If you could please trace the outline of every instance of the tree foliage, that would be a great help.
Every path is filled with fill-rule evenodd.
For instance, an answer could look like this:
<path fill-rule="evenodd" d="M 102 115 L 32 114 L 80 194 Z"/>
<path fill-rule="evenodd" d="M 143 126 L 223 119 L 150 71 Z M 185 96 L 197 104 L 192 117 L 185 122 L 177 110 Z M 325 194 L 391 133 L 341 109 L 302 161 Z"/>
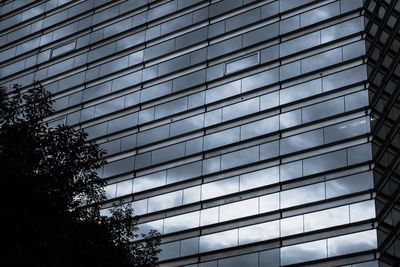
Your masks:
<path fill-rule="evenodd" d="M 104 154 L 96 144 L 87 142 L 85 132 L 63 125 L 51 128 L 46 125 L 45 118 L 53 115 L 51 97 L 38 82 L 34 87 L 23 93 L 18 85 L 13 86 L 12 94 L 7 94 L 5 88 L 0 88 L 0 184 L 2 200 L 2 214 L 5 225 L 2 227 L 5 232 L 2 238 L 3 262 L 8 262 L 12 266 L 155 266 L 158 252 L 159 234 L 153 231 L 146 235 L 138 236 L 135 218 L 129 205 L 121 205 L 112 209 L 112 216 L 108 217 L 100 216 L 100 202 L 105 201 L 104 181 L 98 177 L 96 170 L 105 163 L 102 159 Z M 140 237 L 143 242 L 132 242 Z"/>

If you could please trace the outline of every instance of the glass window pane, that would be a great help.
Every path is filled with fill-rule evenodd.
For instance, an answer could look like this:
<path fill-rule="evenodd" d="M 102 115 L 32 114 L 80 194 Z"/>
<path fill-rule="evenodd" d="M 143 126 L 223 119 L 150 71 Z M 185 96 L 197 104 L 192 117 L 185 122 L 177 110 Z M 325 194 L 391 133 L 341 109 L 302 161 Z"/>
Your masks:
<path fill-rule="evenodd" d="M 347 164 L 347 157 L 346 152 L 345 150 L 341 150 L 310 158 L 303 160 L 303 165 L 304 175 L 308 175 L 321 172 L 330 170 L 346 166 Z"/>
<path fill-rule="evenodd" d="M 253 254 L 242 255 L 219 260 L 218 263 L 218 267 L 241 267 L 245 266 L 252 267 L 257 267 L 258 265 L 258 257 L 257 253 L 251 253 Z"/>
<path fill-rule="evenodd" d="M 250 123 L 241 126 L 241 140 L 243 140 L 262 135 L 270 133 L 279 130 L 279 116 L 276 116 L 264 119 Z"/>
<path fill-rule="evenodd" d="M 301 233 L 304 231 L 303 219 L 303 215 L 299 215 L 301 216 L 288 217 L 290 218 L 281 219 L 281 236 L 286 236 Z"/>
<path fill-rule="evenodd" d="M 239 245 L 256 242 L 260 241 L 267 240 L 279 237 L 279 221 L 278 220 L 254 225 L 246 227 L 239 228 Z"/>
<path fill-rule="evenodd" d="M 221 169 L 227 169 L 242 165 L 249 163 L 255 162 L 259 160 L 259 148 L 259 146 L 252 147 L 229 153 L 225 154 L 221 156 Z"/>
<path fill-rule="evenodd" d="M 286 265 L 309 261 L 319 259 L 326 258 L 327 256 L 326 240 L 318 240 L 320 241 L 315 241 L 281 248 L 281 264 Z"/>
<path fill-rule="evenodd" d="M 220 221 L 226 221 L 235 219 L 248 216 L 257 214 L 258 212 L 258 198 L 253 198 L 246 200 L 240 201 L 233 203 L 220 206 Z"/>
<path fill-rule="evenodd" d="M 129 180 L 125 181 L 117 183 L 117 193 L 116 195 L 117 197 L 130 194 L 132 193 L 133 185 L 133 180 Z"/>
<path fill-rule="evenodd" d="M 306 214 L 304 216 L 305 231 L 312 231 L 320 229 L 332 227 L 333 226 L 346 224 L 350 222 L 349 215 L 349 206 L 345 206 L 341 207 L 335 208 L 312 213 Z"/>
<path fill-rule="evenodd" d="M 330 238 L 326 241 L 328 241 L 328 255 L 329 257 L 347 254 L 363 251 L 375 249 L 377 246 L 377 235 L 376 230 L 370 230 L 366 231 L 347 235 L 336 237 Z"/>
<path fill-rule="evenodd" d="M 166 184 L 166 172 L 164 171 L 163 171 L 155 173 L 139 177 L 134 179 L 134 192 L 142 191 L 148 189 L 152 188 Z"/>
<path fill-rule="evenodd" d="M 239 181 L 238 177 L 233 177 L 226 179 L 222 180 L 208 183 L 202 185 L 202 200 L 213 198 L 223 195 L 228 195 L 226 194 L 234 193 L 239 191 Z"/>
<path fill-rule="evenodd" d="M 219 207 L 213 207 L 215 208 L 210 208 L 201 210 L 201 216 L 200 225 L 202 226 L 217 223 L 219 222 Z"/>
<path fill-rule="evenodd" d="M 262 213 L 274 211 L 279 209 L 280 205 L 280 194 L 278 193 L 274 193 L 276 194 L 271 194 L 263 196 L 262 195 L 259 199 L 260 205 L 260 213 Z"/>
<path fill-rule="evenodd" d="M 169 233 L 177 231 L 181 231 L 187 229 L 198 227 L 200 222 L 200 211 L 195 211 L 197 212 L 188 213 L 164 219 L 164 233 Z"/>
<path fill-rule="evenodd" d="M 324 183 L 315 184 L 289 190 L 283 191 L 281 193 L 281 208 L 291 207 L 307 203 L 325 199 L 325 187 Z"/>
<path fill-rule="evenodd" d="M 230 247 L 239 245 L 238 244 L 238 229 L 234 229 L 213 234 L 205 235 L 200 237 L 200 253 L 215 250 Z"/>
<path fill-rule="evenodd" d="M 329 198 L 349 194 L 355 192 L 359 192 L 373 188 L 373 176 L 371 172 L 365 172 L 363 173 L 357 174 L 338 179 L 332 180 L 326 182 L 327 197 Z"/>
<path fill-rule="evenodd" d="M 179 191 L 173 192 L 154 197 L 149 198 L 148 203 L 148 212 L 152 212 L 165 209 L 182 205 L 182 192 L 181 190 Z"/>
<path fill-rule="evenodd" d="M 211 134 L 204 137 L 204 149 L 207 150 L 213 148 L 218 147 L 236 142 L 238 142 L 240 137 L 240 129 L 239 127 L 235 127 L 230 129 Z"/>
<path fill-rule="evenodd" d="M 249 189 L 267 185 L 279 182 L 279 167 L 277 166 L 253 172 L 240 175 L 240 191 L 248 190 Z"/>
<path fill-rule="evenodd" d="M 316 130 L 304 133 L 289 137 L 281 139 L 280 142 L 280 151 L 281 155 L 294 152 L 301 150 L 324 144 L 323 143 L 323 129 L 318 129 L 320 130 Z"/>
<path fill-rule="evenodd" d="M 353 222 L 364 220 L 368 219 L 375 218 L 376 215 L 375 210 L 375 200 L 370 200 L 362 202 L 358 203 L 352 204 L 350 206 L 350 221 Z"/>

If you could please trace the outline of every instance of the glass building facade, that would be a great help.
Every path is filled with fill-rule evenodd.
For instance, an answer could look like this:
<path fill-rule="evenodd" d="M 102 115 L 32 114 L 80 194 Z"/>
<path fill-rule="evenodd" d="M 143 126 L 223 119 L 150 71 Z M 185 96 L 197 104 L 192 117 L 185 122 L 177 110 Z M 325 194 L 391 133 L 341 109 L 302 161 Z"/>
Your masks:
<path fill-rule="evenodd" d="M 343 266 L 350 267 L 377 267 L 398 266 L 400 255 L 400 134 L 400 33 L 400 0 L 114 0 L 36 0 L 1 1 L 0 42 L 0 83 L 10 88 L 15 82 L 27 88 L 37 79 L 53 94 L 55 113 L 49 120 L 50 125 L 66 123 L 82 129 L 107 152 L 107 163 L 98 174 L 108 182 L 106 189 L 108 199 L 103 206 L 103 215 L 114 204 L 122 200 L 130 203 L 139 219 L 139 231 L 158 230 L 162 235 L 160 266 L 211 267 Z"/>

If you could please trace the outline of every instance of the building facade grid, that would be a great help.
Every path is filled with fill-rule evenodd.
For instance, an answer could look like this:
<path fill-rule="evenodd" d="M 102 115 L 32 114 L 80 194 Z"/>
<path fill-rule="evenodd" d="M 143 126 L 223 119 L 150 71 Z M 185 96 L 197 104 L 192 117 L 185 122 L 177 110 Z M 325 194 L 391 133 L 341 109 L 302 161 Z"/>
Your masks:
<path fill-rule="evenodd" d="M 33 1 L 13 0 L 0 3 L 0 84 L 12 89 L 12 84 L 20 84 L 27 89 L 37 79 L 53 94 L 55 113 L 49 120 L 49 126 L 65 123 L 85 130 L 107 153 L 108 164 L 97 172 L 108 182 L 102 214 L 107 215 L 109 207 L 122 200 L 131 204 L 138 218 L 140 232 L 157 229 L 162 235 L 160 266 L 221 267 L 333 266 L 374 267 L 398 266 L 399 262 L 399 201 L 400 55 L 400 1 L 396 0 L 147 0 L 45 0 Z"/>

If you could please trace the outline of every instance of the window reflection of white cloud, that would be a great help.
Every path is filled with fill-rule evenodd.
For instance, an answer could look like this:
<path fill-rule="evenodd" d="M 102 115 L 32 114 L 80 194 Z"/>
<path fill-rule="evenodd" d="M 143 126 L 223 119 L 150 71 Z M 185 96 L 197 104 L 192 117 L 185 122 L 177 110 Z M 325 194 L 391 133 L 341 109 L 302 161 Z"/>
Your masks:
<path fill-rule="evenodd" d="M 215 208 L 210 208 L 201 210 L 201 218 L 200 225 L 202 226 L 219 222 L 219 207 L 213 207 Z"/>
<path fill-rule="evenodd" d="M 230 230 L 213 234 L 201 236 L 200 239 L 200 252 L 204 252 L 234 246 L 238 246 L 238 229 L 233 229 L 235 230 Z"/>
<path fill-rule="evenodd" d="M 376 216 L 375 211 L 375 200 L 368 200 L 370 201 L 366 201 L 353 204 L 350 205 L 350 216 L 351 222 L 359 221 L 368 219 L 373 218 Z"/>
<path fill-rule="evenodd" d="M 304 229 L 303 224 L 303 215 L 299 215 L 301 216 L 297 216 L 286 218 L 281 220 L 281 236 L 286 236 L 295 234 L 300 233 L 302 233 Z"/>
<path fill-rule="evenodd" d="M 369 189 L 373 187 L 373 181 L 372 172 L 364 172 L 364 173 L 353 175 L 346 177 L 329 181 L 326 182 L 327 198 L 335 197 L 336 196 L 348 194 L 354 192 L 365 190 Z"/>
<path fill-rule="evenodd" d="M 326 240 L 321 240 L 295 245 L 281 248 L 281 264 L 284 265 L 292 264 L 302 262 L 308 261 L 325 258 L 327 257 L 326 244 Z"/>
<path fill-rule="evenodd" d="M 320 184 L 316 184 L 290 190 L 284 191 L 281 192 L 281 208 L 283 208 L 300 205 L 302 204 L 311 202 L 321 200 L 325 198 L 325 187 L 323 183 L 318 183 Z"/>
<path fill-rule="evenodd" d="M 279 237 L 279 222 L 278 220 L 276 221 L 268 222 L 241 228 L 239 228 L 239 243 L 240 245 L 259 241 L 267 240 Z"/>
<path fill-rule="evenodd" d="M 311 231 L 320 229 L 327 228 L 338 225 L 349 223 L 349 206 L 340 207 L 326 210 L 325 210 L 304 215 L 305 231 Z"/>
<path fill-rule="evenodd" d="M 240 191 L 246 190 L 248 189 L 266 185 L 275 183 L 279 182 L 279 166 L 269 168 L 241 175 L 240 178 Z"/>
<path fill-rule="evenodd" d="M 223 195 L 232 193 L 240 191 L 239 190 L 239 178 L 237 177 L 234 177 L 230 178 L 205 184 L 202 185 L 202 200 L 203 200 Z"/>
<path fill-rule="evenodd" d="M 163 185 L 166 183 L 166 171 L 163 171 L 159 172 L 140 177 L 134 179 L 134 185 L 133 192 L 136 192 Z"/>
<path fill-rule="evenodd" d="M 276 210 L 278 210 L 280 205 L 279 201 L 280 197 L 280 195 L 279 193 L 275 193 L 269 195 L 261 196 L 259 202 L 260 200 L 260 213 L 268 212 Z"/>
<path fill-rule="evenodd" d="M 225 205 L 220 206 L 220 221 L 225 221 L 247 216 L 254 215 L 258 213 L 258 198 L 253 198 L 251 199 L 245 200 Z"/>
<path fill-rule="evenodd" d="M 168 208 L 180 205 L 182 204 L 182 191 L 175 191 L 177 192 L 173 192 L 166 194 L 150 198 L 149 199 L 148 208 L 148 212 L 151 212 Z"/>
<path fill-rule="evenodd" d="M 198 227 L 200 222 L 200 211 L 195 211 L 197 212 L 193 212 L 185 214 L 167 218 L 164 221 L 164 233 L 168 233 Z"/>
<path fill-rule="evenodd" d="M 329 238 L 328 241 L 328 253 L 329 257 L 347 254 L 363 251 L 374 249 L 377 247 L 377 234 L 376 230 L 370 230 L 362 232 L 337 237 Z"/>

